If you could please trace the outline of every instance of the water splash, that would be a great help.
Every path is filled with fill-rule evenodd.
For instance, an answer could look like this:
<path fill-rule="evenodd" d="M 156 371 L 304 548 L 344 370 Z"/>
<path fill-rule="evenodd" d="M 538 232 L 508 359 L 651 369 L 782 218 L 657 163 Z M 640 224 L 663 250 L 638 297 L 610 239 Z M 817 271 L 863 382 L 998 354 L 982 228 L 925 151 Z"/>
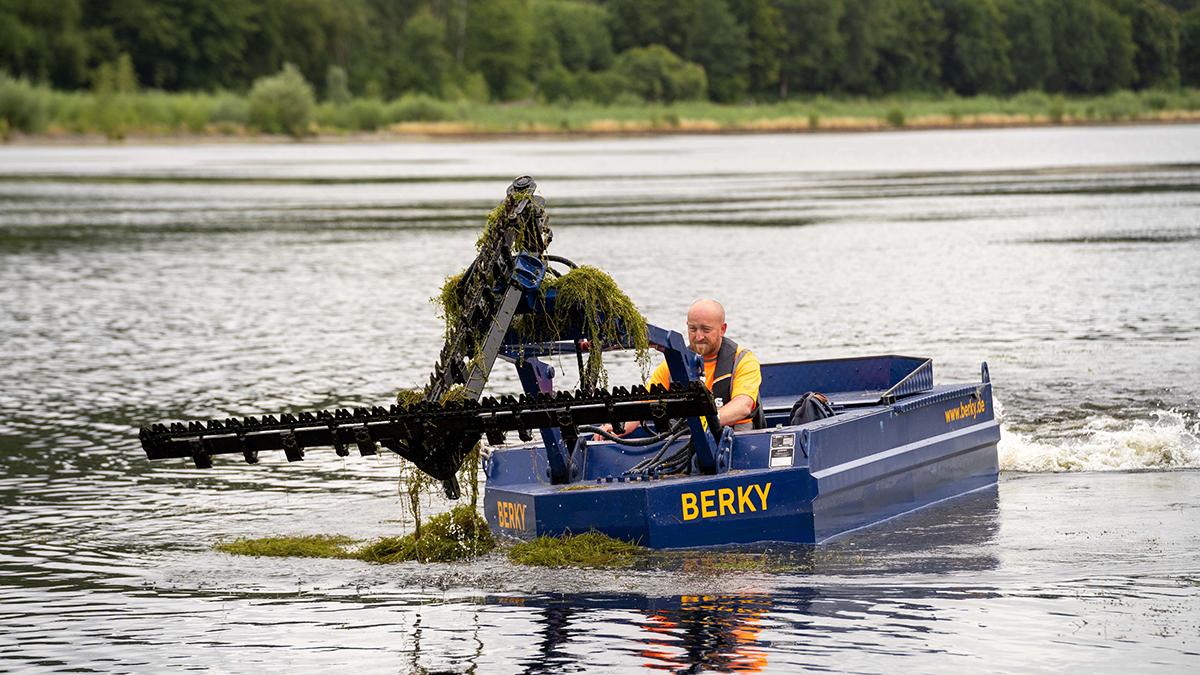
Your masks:
<path fill-rule="evenodd" d="M 1037 438 L 1032 435 L 1004 428 L 999 447 L 1000 470 L 1030 472 L 1098 471 L 1200 468 L 1200 421 L 1189 419 L 1187 414 L 1174 410 L 1151 411 L 1151 419 L 1119 419 L 1109 416 L 1099 416 L 1088 419 L 1080 428 L 1051 441 Z M 1003 416 L 997 403 L 998 418 Z"/>

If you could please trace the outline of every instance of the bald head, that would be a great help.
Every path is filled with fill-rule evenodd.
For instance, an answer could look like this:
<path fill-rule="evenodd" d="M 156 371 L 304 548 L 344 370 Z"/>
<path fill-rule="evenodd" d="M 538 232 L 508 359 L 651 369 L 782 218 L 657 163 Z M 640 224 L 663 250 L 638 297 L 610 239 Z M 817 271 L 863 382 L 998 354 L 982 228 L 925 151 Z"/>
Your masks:
<path fill-rule="evenodd" d="M 720 303 L 712 299 L 699 299 L 692 303 L 687 314 L 687 324 L 689 344 L 692 350 L 706 358 L 714 358 L 719 351 L 723 336 L 726 330 L 725 311 Z"/>
<path fill-rule="evenodd" d="M 722 305 L 714 299 L 702 298 L 694 301 L 689 307 L 687 316 L 690 322 L 694 317 L 698 319 L 702 318 L 709 319 L 718 324 L 725 324 L 725 311 Z"/>

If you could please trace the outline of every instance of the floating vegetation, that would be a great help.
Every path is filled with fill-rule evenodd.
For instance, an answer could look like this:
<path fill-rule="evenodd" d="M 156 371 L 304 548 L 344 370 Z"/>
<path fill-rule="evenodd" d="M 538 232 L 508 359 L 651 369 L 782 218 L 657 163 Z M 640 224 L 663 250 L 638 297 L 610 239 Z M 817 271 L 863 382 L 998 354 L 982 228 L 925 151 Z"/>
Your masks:
<path fill-rule="evenodd" d="M 648 550 L 643 547 L 596 532 L 589 532 L 584 534 L 559 537 L 539 537 L 531 541 L 514 544 L 508 551 L 509 560 L 518 564 L 556 568 L 572 567 L 613 569 L 630 567 L 637 557 Z"/>
<path fill-rule="evenodd" d="M 416 532 L 400 537 L 383 538 L 354 550 L 348 547 L 355 541 L 345 536 L 312 535 L 288 537 L 284 536 L 255 539 L 242 539 L 214 545 L 214 550 L 234 555 L 273 557 L 294 557 L 352 559 L 378 563 L 391 563 L 407 561 L 430 562 L 449 562 L 471 558 L 488 553 L 495 547 L 495 541 L 485 521 L 467 505 L 460 505 L 450 512 L 441 514 L 429 520 L 418 537 Z"/>
<path fill-rule="evenodd" d="M 254 539 L 241 538 L 231 542 L 220 542 L 213 546 L 215 551 L 236 555 L 267 557 L 345 558 L 349 556 L 344 547 L 354 540 L 344 536 L 308 535 L 306 536 L 283 536 Z"/>
<path fill-rule="evenodd" d="M 795 571 L 797 566 L 794 562 L 777 555 L 766 553 L 716 552 L 705 555 L 699 559 L 700 567 L 706 572 L 776 572 Z"/>
<path fill-rule="evenodd" d="M 459 505 L 449 512 L 433 517 L 420 531 L 401 537 L 384 538 L 355 551 L 351 557 L 368 562 L 389 563 L 406 561 L 431 562 L 450 562 L 474 557 L 488 553 L 495 547 L 495 541 L 485 520 L 473 509 L 465 505 Z"/>

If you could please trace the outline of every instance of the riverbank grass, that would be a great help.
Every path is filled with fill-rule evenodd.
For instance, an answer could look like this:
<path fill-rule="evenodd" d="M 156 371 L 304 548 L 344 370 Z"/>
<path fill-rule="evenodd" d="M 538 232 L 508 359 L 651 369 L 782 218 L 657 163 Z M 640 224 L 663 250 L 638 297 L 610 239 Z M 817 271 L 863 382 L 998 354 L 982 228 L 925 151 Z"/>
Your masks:
<path fill-rule="evenodd" d="M 485 135 L 599 135 L 641 133 L 692 133 L 885 130 L 900 128 L 984 127 L 1133 122 L 1200 121 L 1200 88 L 1125 90 L 1096 96 L 1068 96 L 1031 91 L 1005 97 L 915 93 L 873 98 L 816 95 L 766 103 L 723 104 L 701 101 L 614 104 L 537 102 L 487 103 L 442 100 L 414 93 L 392 100 L 362 98 L 312 103 L 311 92 L 295 86 L 283 91 L 170 93 L 154 90 L 71 92 L 59 91 L 0 73 L 0 138 L 50 138 L 97 135 L 112 139 L 174 137 L 336 137 L 354 134 L 460 136 Z"/>

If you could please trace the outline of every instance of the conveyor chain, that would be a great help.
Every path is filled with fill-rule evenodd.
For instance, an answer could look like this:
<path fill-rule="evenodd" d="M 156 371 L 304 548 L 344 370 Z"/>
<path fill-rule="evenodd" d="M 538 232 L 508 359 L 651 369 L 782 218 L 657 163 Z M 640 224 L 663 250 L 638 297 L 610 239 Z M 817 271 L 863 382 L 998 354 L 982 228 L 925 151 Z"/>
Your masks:
<path fill-rule="evenodd" d="M 494 358 L 479 358 L 487 337 L 494 327 L 502 336 L 512 318 L 511 308 L 504 312 L 505 295 L 515 268 L 514 250 L 541 257 L 553 237 L 548 225 L 544 199 L 534 194 L 536 182 L 528 175 L 514 180 L 507 190 L 500 217 L 489 227 L 479 245 L 477 256 L 464 273 L 457 288 L 459 311 L 456 316 L 450 317 L 446 339 L 425 390 L 425 401 L 439 402 L 456 384 L 467 385 L 469 397 L 478 397 L 489 374 Z"/>

